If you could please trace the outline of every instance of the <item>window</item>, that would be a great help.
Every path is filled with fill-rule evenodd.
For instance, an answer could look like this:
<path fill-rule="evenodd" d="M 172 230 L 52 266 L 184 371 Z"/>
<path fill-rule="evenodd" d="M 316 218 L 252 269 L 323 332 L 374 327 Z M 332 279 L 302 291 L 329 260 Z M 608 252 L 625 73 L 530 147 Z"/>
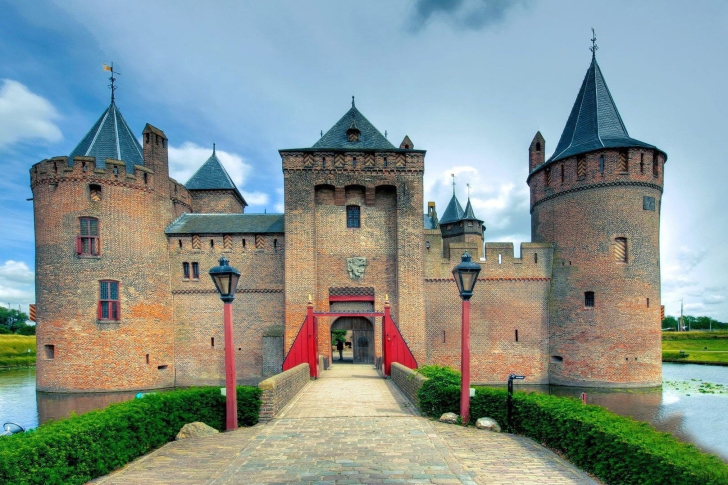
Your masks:
<path fill-rule="evenodd" d="M 560 168 L 561 182 L 563 185 L 565 177 L 564 168 L 564 163 L 560 164 Z"/>
<path fill-rule="evenodd" d="M 182 263 L 183 267 L 183 278 L 185 279 L 189 279 L 190 277 L 190 265 L 188 262 L 184 262 Z"/>
<path fill-rule="evenodd" d="M 388 162 L 387 157 L 384 157 L 383 160 L 383 165 L 385 168 L 388 167 Z"/>
<path fill-rule="evenodd" d="M 628 172 L 628 153 L 624 151 L 620 151 L 618 161 L 618 167 L 617 171 L 620 172 Z"/>
<path fill-rule="evenodd" d="M 551 182 L 551 171 L 550 167 L 547 167 L 545 170 L 545 184 L 547 187 L 550 186 Z"/>
<path fill-rule="evenodd" d="M 119 282 L 117 281 L 102 280 L 100 283 L 100 294 L 98 310 L 98 316 L 99 320 L 103 320 L 120 321 L 119 291 Z"/>
<path fill-rule="evenodd" d="M 644 172 L 644 153 L 641 153 L 640 156 L 640 173 L 643 174 Z"/>
<path fill-rule="evenodd" d="M 347 228 L 360 228 L 360 207 L 355 205 L 351 205 L 346 207 L 347 217 Z"/>
<path fill-rule="evenodd" d="M 538 253 L 534 253 L 534 263 L 538 263 Z"/>
<path fill-rule="evenodd" d="M 587 167 L 586 162 L 586 158 L 584 157 L 580 157 L 577 161 L 577 178 L 580 179 L 584 179 L 586 175 Z"/>
<path fill-rule="evenodd" d="M 89 194 L 90 200 L 95 202 L 97 201 L 101 201 L 102 197 L 102 195 L 101 186 L 97 184 L 90 184 L 89 187 Z"/>
<path fill-rule="evenodd" d="M 604 157 L 602 154 L 599 159 L 599 172 L 602 173 L 604 172 Z"/>
<path fill-rule="evenodd" d="M 590 291 L 588 291 L 584 293 L 585 299 L 585 307 L 588 308 L 593 308 L 594 306 L 595 300 L 595 296 L 594 292 Z"/>
<path fill-rule="evenodd" d="M 619 238 L 615 238 L 615 250 L 614 254 L 616 262 L 627 263 L 628 259 L 627 248 L 627 239 L 622 237 L 617 237 Z"/>
<path fill-rule="evenodd" d="M 353 157 L 352 162 L 352 167 L 355 168 L 357 167 L 357 158 L 355 157 Z"/>
<path fill-rule="evenodd" d="M 652 166 L 653 172 L 653 176 L 656 177 L 659 175 L 659 160 L 657 152 L 654 152 L 653 157 L 653 162 Z"/>
<path fill-rule="evenodd" d="M 536 145 L 536 151 L 539 152 L 541 151 L 541 146 L 540 142 L 537 142 Z"/>
<path fill-rule="evenodd" d="M 80 234 L 77 238 L 76 245 L 76 254 L 83 256 L 98 256 L 100 253 L 99 226 L 98 218 L 83 217 L 79 218 L 80 230 Z"/>
<path fill-rule="evenodd" d="M 45 358 L 48 359 L 54 359 L 55 357 L 55 346 L 52 344 L 45 344 L 44 347 Z"/>
<path fill-rule="evenodd" d="M 199 279 L 199 263 L 197 262 L 192 262 L 192 279 Z"/>

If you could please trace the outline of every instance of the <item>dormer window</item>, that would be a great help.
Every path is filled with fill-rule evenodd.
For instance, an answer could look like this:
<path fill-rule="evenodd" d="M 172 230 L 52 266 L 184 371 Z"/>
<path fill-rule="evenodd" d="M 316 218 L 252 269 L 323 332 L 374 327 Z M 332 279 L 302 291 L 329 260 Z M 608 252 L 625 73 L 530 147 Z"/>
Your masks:
<path fill-rule="evenodd" d="M 349 142 L 358 142 L 361 132 L 358 128 L 355 121 L 353 119 L 347 131 L 347 137 Z"/>

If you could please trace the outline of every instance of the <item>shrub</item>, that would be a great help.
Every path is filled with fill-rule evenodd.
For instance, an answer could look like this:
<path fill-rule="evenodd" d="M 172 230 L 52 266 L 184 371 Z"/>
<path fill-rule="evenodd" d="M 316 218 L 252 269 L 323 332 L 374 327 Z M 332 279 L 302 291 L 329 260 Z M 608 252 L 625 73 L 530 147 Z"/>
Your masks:
<path fill-rule="evenodd" d="M 418 392 L 418 396 L 420 411 L 429 417 L 438 418 L 444 413 L 448 412 L 459 413 L 460 391 L 460 373 L 450 368 L 434 365 L 420 367 L 417 372 L 428 378 L 423 384 Z"/>
<path fill-rule="evenodd" d="M 704 453 L 692 445 L 680 442 L 670 434 L 658 432 L 648 424 L 617 415 L 598 406 L 584 404 L 578 399 L 531 393 L 516 392 L 513 396 L 513 431 L 531 438 L 563 453 L 572 463 L 594 474 L 607 483 L 620 484 L 658 484 L 662 485 L 711 484 L 728 484 L 728 466 L 715 456 Z M 501 423 L 506 423 L 506 391 L 502 389 L 477 388 L 476 396 L 471 400 L 471 417 L 491 417 Z"/>
<path fill-rule="evenodd" d="M 111 405 L 103 410 L 93 411 L 61 421 L 48 423 L 26 433 L 0 438 L 0 483 L 27 484 L 81 484 L 119 468 L 136 458 L 172 440 L 185 423 L 201 421 L 219 430 L 223 429 L 225 420 L 225 399 L 216 388 L 194 388 L 146 395 L 141 399 Z M 258 388 L 241 386 L 237 390 L 239 424 L 250 425 L 257 423 L 261 392 Z"/>

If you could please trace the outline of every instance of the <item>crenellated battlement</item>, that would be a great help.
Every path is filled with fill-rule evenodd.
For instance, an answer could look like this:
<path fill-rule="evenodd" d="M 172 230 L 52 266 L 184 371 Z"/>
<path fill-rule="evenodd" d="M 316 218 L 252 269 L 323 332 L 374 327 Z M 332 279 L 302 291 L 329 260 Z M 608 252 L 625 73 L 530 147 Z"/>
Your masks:
<path fill-rule="evenodd" d="M 521 257 L 515 257 L 514 244 L 502 242 L 485 242 L 485 257 L 473 253 L 469 244 L 463 243 L 451 248 L 451 258 L 440 258 L 437 264 L 427 264 L 426 279 L 433 279 L 450 278 L 452 270 L 460 261 L 460 256 L 467 250 L 473 257 L 473 261 L 479 263 L 482 269 L 481 277 L 507 279 L 514 279 L 551 278 L 553 255 L 553 245 L 549 243 L 521 243 L 520 248 Z"/>
<path fill-rule="evenodd" d="M 76 156 L 70 164 L 68 156 L 58 156 L 38 162 L 30 168 L 31 184 L 31 190 L 40 184 L 55 184 L 71 182 L 93 183 L 122 186 L 149 191 L 153 190 L 152 184 L 155 173 L 151 168 L 135 164 L 133 173 L 127 172 L 126 162 L 120 160 L 106 159 L 104 167 L 98 167 L 95 157 Z"/>
<path fill-rule="evenodd" d="M 597 188 L 617 186 L 640 186 L 654 189 L 663 192 L 665 154 L 659 150 L 640 147 L 635 148 L 605 149 L 570 157 L 537 167 L 531 172 L 527 180 L 530 187 L 531 199 L 530 203 L 531 211 L 539 204 L 564 194 Z"/>
<path fill-rule="evenodd" d="M 365 172 L 393 173 L 402 172 L 424 172 L 424 160 L 425 150 L 415 150 L 395 149 L 391 151 L 370 150 L 360 151 L 345 150 L 335 151 L 319 151 L 311 149 L 299 150 L 301 151 L 280 150 L 284 171 L 305 170 L 320 171 L 332 173 L 343 172 Z"/>

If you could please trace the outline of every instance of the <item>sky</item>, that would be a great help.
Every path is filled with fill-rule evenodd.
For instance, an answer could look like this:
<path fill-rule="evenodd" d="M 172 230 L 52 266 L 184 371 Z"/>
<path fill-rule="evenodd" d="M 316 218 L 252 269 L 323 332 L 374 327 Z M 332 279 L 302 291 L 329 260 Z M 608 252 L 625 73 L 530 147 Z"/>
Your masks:
<path fill-rule="evenodd" d="M 34 298 L 34 237 L 29 168 L 45 158 L 69 154 L 111 102 L 107 75 L 101 64 L 113 62 L 118 75 L 116 104 L 138 137 L 147 122 L 163 130 L 169 139 L 171 176 L 184 183 L 210 155 L 213 147 L 249 204 L 246 212 L 283 212 L 283 177 L 278 149 L 309 147 L 349 109 L 353 94 L 358 108 L 396 146 L 408 134 L 417 149 L 426 149 L 425 201 L 435 201 L 441 214 L 452 195 L 451 174 L 456 174 L 456 193 L 464 206 L 469 190 L 476 216 L 486 221 L 486 241 L 528 242 L 531 238 L 527 178 L 529 144 L 538 130 L 545 136 L 548 157 L 558 141 L 591 59 L 591 28 L 596 29 L 598 62 L 630 135 L 668 153 L 661 217 L 662 300 L 668 315 L 679 315 L 681 298 L 686 313 L 728 321 L 728 250 L 728 225 L 721 210 L 728 165 L 722 143 L 728 106 L 725 88 L 728 35 L 728 2 L 555 0 L 375 0 L 364 2 L 271 0 L 264 2 L 164 0 L 153 1 L 0 0 L 0 230 L 0 304 L 25 311 Z"/>

